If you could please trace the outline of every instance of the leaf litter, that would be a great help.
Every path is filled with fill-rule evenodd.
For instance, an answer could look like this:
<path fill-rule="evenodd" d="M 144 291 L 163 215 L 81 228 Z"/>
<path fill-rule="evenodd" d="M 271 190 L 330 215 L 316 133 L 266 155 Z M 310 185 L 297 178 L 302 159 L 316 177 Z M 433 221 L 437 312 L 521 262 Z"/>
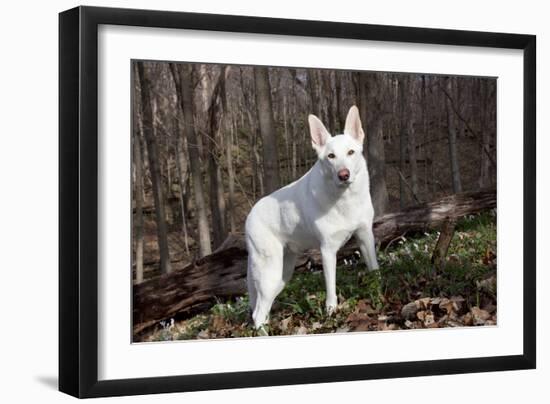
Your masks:
<path fill-rule="evenodd" d="M 219 302 L 205 312 L 185 320 L 161 323 L 145 340 L 152 341 L 186 339 L 202 339 L 259 336 L 264 335 L 295 335 L 440 328 L 449 327 L 489 326 L 497 324 L 496 227 L 496 214 L 485 213 L 480 215 L 472 215 L 457 224 L 457 230 L 453 238 L 444 270 L 434 275 L 430 261 L 430 253 L 435 245 L 438 232 L 426 232 L 416 237 L 403 237 L 379 253 L 380 273 L 368 272 L 363 264 L 347 265 L 338 268 L 337 285 L 339 301 L 336 312 L 329 316 L 325 314 L 324 306 L 325 294 L 323 277 L 306 269 L 298 271 L 277 299 L 271 311 L 269 324 L 263 330 L 255 330 L 252 325 L 246 296 Z"/>

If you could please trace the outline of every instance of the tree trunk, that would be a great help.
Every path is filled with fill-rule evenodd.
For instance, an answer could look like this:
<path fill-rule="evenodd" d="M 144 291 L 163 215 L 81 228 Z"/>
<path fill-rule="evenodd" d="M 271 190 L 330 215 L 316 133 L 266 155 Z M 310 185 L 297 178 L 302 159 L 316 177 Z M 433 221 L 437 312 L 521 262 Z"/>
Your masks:
<path fill-rule="evenodd" d="M 314 114 L 320 119 L 322 119 L 322 113 L 320 107 L 318 93 L 319 88 L 317 82 L 315 73 L 313 69 L 308 69 L 307 72 L 307 84 L 306 84 L 309 97 L 310 101 L 310 107 L 311 109 L 309 113 Z"/>
<path fill-rule="evenodd" d="M 406 105 L 407 100 L 405 95 L 407 86 L 405 82 L 406 79 L 398 79 L 399 101 L 399 172 L 399 184 L 400 208 L 404 209 L 407 204 L 406 190 L 405 178 L 404 180 L 406 159 L 407 141 L 406 137 L 407 135 L 406 130 L 407 126 Z"/>
<path fill-rule="evenodd" d="M 188 174 L 187 161 L 184 151 L 183 139 L 178 130 L 175 131 L 175 143 L 176 165 L 180 192 L 179 193 L 181 216 L 182 231 L 184 238 L 184 243 L 186 252 L 189 256 L 190 251 L 189 248 L 186 211 L 187 213 L 186 204 L 186 186 Z M 175 123 L 174 127 L 179 130 L 179 125 Z"/>
<path fill-rule="evenodd" d="M 147 73 L 142 62 L 137 62 L 137 68 L 141 91 L 141 102 L 144 136 L 146 141 L 148 152 L 149 166 L 153 188 L 153 193 L 157 226 L 157 231 L 160 259 L 160 268 L 162 273 L 167 273 L 171 272 L 171 267 L 167 234 L 167 228 L 165 214 L 165 199 L 163 193 L 162 180 L 158 162 L 159 156 L 156 140 L 153 133 L 153 121 L 151 83 Z"/>
<path fill-rule="evenodd" d="M 222 118 L 221 106 L 222 108 L 221 94 L 225 92 L 225 69 L 221 70 L 216 80 L 212 85 L 212 92 L 207 112 L 208 116 L 208 128 L 209 132 L 205 143 L 208 151 L 208 172 L 210 188 L 210 205 L 212 217 L 213 239 L 214 249 L 218 247 L 227 236 L 225 198 L 224 194 L 220 160 L 221 154 L 219 144 L 222 143 L 219 135 Z"/>
<path fill-rule="evenodd" d="M 430 194 L 429 183 L 429 179 L 433 181 L 433 175 L 430 174 L 433 174 L 431 160 L 432 162 L 431 146 L 428 144 L 429 140 L 428 126 L 427 121 L 427 109 L 426 86 L 426 76 L 422 74 L 421 101 L 421 108 L 422 118 L 421 116 L 422 123 L 424 159 L 425 160 L 424 169 L 424 191 L 426 196 Z"/>
<path fill-rule="evenodd" d="M 193 113 L 193 86 L 192 82 L 193 66 L 188 64 L 170 64 L 171 69 L 178 93 L 178 97 L 184 116 L 184 132 L 187 143 L 187 151 L 189 158 L 189 163 L 192 177 L 191 177 L 198 220 L 198 228 L 200 257 L 210 254 L 212 250 L 211 246 L 210 231 L 208 223 L 206 203 L 204 196 L 201 168 L 198 145 L 199 141 L 195 131 L 195 127 Z"/>
<path fill-rule="evenodd" d="M 331 71 L 321 71 L 323 87 L 325 96 L 323 97 L 326 101 L 326 117 L 325 115 L 326 122 L 329 128 L 329 133 L 332 133 L 333 135 L 337 134 L 337 121 L 335 111 L 335 101 L 334 103 L 336 97 L 333 90 L 335 88 L 332 84 L 331 74 L 332 75 Z"/>
<path fill-rule="evenodd" d="M 143 258 L 144 239 L 143 234 L 143 181 L 142 148 L 141 140 L 142 132 L 142 127 L 138 110 L 134 114 L 134 120 L 133 124 L 134 128 L 133 145 L 133 152 L 135 172 L 134 192 L 135 208 L 134 238 L 135 244 L 136 283 L 140 283 L 144 281 Z"/>
<path fill-rule="evenodd" d="M 280 177 L 278 163 L 277 138 L 276 134 L 271 97 L 268 68 L 264 67 L 254 67 L 254 76 L 256 92 L 256 104 L 260 127 L 260 133 L 262 137 L 262 151 L 264 171 L 264 177 L 265 193 L 269 194 L 280 188 Z"/>
<path fill-rule="evenodd" d="M 448 129 L 449 158 L 450 160 L 453 192 L 457 193 L 462 191 L 459 164 L 458 166 L 457 145 L 457 133 L 455 116 L 449 97 L 445 97 L 445 103 L 447 119 Z M 452 77 L 447 80 L 447 91 L 449 95 L 455 93 L 453 92 Z"/>
<path fill-rule="evenodd" d="M 236 232 L 235 209 L 235 178 L 233 164 L 233 157 L 232 153 L 233 145 L 234 131 L 232 127 L 226 138 L 226 154 L 228 177 L 228 203 L 227 208 L 229 227 L 230 232 L 232 233 Z"/>
<path fill-rule="evenodd" d="M 376 117 L 373 121 L 369 129 L 370 134 L 367 134 L 367 146 L 368 158 L 367 160 L 371 185 L 372 199 L 375 215 L 377 217 L 384 214 L 388 210 L 389 198 L 385 177 L 386 173 L 385 162 L 385 148 L 383 136 L 383 124 L 382 119 Z"/>
<path fill-rule="evenodd" d="M 479 94 L 480 105 L 478 109 L 479 117 L 479 126 L 481 135 L 480 156 L 480 168 L 479 187 L 483 189 L 491 185 L 490 176 L 490 171 L 491 163 L 487 153 L 489 149 L 490 136 L 488 126 L 486 123 L 487 119 L 487 112 L 488 92 L 486 79 L 480 79 Z"/>
<path fill-rule="evenodd" d="M 230 236 L 217 252 L 201 259 L 169 275 L 165 275 L 152 279 L 134 287 L 133 304 L 133 322 L 134 340 L 138 340 L 141 333 L 163 320 L 173 317 L 185 317 L 207 308 L 220 298 L 242 295 L 246 293 L 246 270 L 247 254 L 243 237 Z M 438 229 L 444 222 L 496 207 L 496 191 L 472 192 L 452 195 L 431 203 L 424 204 L 395 213 L 386 214 L 376 219 L 373 230 L 377 241 L 383 244 L 411 232 L 421 232 Z M 314 266 L 321 267 L 321 257 L 319 251 L 311 251 L 298 258 L 297 267 Z M 338 252 L 338 262 L 354 254 L 357 249 L 355 242 L 351 241 Z"/>
<path fill-rule="evenodd" d="M 296 119 L 291 119 L 291 139 L 292 147 L 291 154 L 292 158 L 291 181 L 297 180 L 297 170 L 296 172 L 297 164 L 297 146 L 298 148 L 297 141 Z M 296 91 L 296 85 L 292 85 L 292 94 L 294 102 L 292 104 L 291 116 L 295 117 L 297 116 L 296 105 L 297 96 Z M 294 83 L 296 81 L 297 77 L 296 69 L 290 69 L 290 72 Z"/>
<path fill-rule="evenodd" d="M 226 130 L 226 143 L 225 147 L 226 151 L 226 161 L 228 177 L 228 199 L 227 212 L 230 232 L 232 233 L 236 232 L 235 211 L 235 178 L 233 164 L 233 148 L 235 136 L 234 124 L 227 106 L 227 92 L 225 91 L 221 94 L 222 98 L 222 104 L 224 112 L 224 126 Z M 238 144 L 236 149 L 239 149 Z"/>
<path fill-rule="evenodd" d="M 284 144 L 285 142 L 284 155 L 289 156 L 291 152 L 290 147 L 289 131 L 288 106 L 288 98 L 286 94 L 283 94 L 282 99 L 283 118 L 284 132 Z M 286 177 L 285 183 L 289 183 L 291 177 L 290 173 L 291 169 L 290 170 L 290 165 L 287 165 L 286 170 L 282 170 L 281 175 Z"/>
<path fill-rule="evenodd" d="M 408 157 L 410 169 L 411 185 L 413 196 L 415 200 L 419 200 L 418 195 L 418 172 L 416 146 L 416 135 L 414 125 L 415 120 L 414 117 L 414 111 L 413 106 L 415 90 L 415 78 L 413 77 L 408 79 L 407 98 L 407 106 L 406 104 L 407 112 L 406 114 L 407 118 L 407 141 Z"/>
<path fill-rule="evenodd" d="M 251 186 L 252 196 L 255 201 L 258 193 L 258 186 L 260 195 L 264 195 L 264 188 L 262 170 L 258 152 L 257 151 L 257 132 L 259 131 L 256 119 L 256 114 L 252 113 L 253 105 L 252 107 L 251 97 L 248 92 L 247 93 L 243 74 L 243 68 L 239 68 L 240 85 L 242 92 L 244 105 L 249 123 L 249 134 L 248 138 L 249 142 L 250 158 L 252 165 Z"/>
<path fill-rule="evenodd" d="M 381 95 L 380 86 L 375 76 L 364 73 L 359 73 L 359 104 L 361 119 L 365 127 L 366 132 L 365 149 L 364 153 L 367 161 L 369 174 L 371 193 L 375 216 L 379 216 L 386 212 L 389 202 L 389 198 L 385 176 L 386 172 L 385 167 L 385 149 L 383 135 L 383 118 L 380 106 L 380 99 Z"/>
<path fill-rule="evenodd" d="M 341 88 L 343 77 L 342 72 L 338 71 L 334 71 L 335 88 L 336 98 L 336 105 L 335 112 L 336 116 L 335 120 L 337 125 L 336 129 L 339 133 L 343 133 L 343 123 L 345 120 L 344 113 L 342 109 L 342 86 Z"/>

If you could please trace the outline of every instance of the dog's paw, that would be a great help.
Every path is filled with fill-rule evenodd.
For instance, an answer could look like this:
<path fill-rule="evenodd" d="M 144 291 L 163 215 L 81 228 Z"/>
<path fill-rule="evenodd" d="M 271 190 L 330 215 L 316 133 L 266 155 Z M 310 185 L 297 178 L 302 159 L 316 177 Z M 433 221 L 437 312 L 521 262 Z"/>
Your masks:
<path fill-rule="evenodd" d="M 334 314 L 337 310 L 337 305 L 335 304 L 328 304 L 327 302 L 326 307 L 326 312 L 328 316 L 330 316 Z"/>
<path fill-rule="evenodd" d="M 269 336 L 269 334 L 266 325 L 261 325 L 260 327 L 256 328 L 256 335 L 259 336 Z"/>

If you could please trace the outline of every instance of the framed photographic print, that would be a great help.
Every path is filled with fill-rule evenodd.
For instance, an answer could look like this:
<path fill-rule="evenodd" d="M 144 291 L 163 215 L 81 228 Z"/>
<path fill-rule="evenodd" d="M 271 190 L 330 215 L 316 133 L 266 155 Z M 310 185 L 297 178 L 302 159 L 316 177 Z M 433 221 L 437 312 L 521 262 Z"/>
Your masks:
<path fill-rule="evenodd" d="M 478 32 L 159 11 L 80 7 L 60 13 L 60 262 L 59 389 L 78 398 L 523 369 L 535 368 L 535 93 L 536 38 L 531 35 Z"/>

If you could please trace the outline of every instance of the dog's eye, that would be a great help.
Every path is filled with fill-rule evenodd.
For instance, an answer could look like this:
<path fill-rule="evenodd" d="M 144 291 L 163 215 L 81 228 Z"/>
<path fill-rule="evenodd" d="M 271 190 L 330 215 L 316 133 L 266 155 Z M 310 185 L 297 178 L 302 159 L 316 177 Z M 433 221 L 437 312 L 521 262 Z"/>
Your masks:
<path fill-rule="evenodd" d="M 336 157 L 334 153 L 329 153 L 327 157 L 330 159 L 334 159 Z"/>
<path fill-rule="evenodd" d="M 354 154 L 356 152 L 353 150 L 349 150 L 347 154 L 350 156 Z"/>

